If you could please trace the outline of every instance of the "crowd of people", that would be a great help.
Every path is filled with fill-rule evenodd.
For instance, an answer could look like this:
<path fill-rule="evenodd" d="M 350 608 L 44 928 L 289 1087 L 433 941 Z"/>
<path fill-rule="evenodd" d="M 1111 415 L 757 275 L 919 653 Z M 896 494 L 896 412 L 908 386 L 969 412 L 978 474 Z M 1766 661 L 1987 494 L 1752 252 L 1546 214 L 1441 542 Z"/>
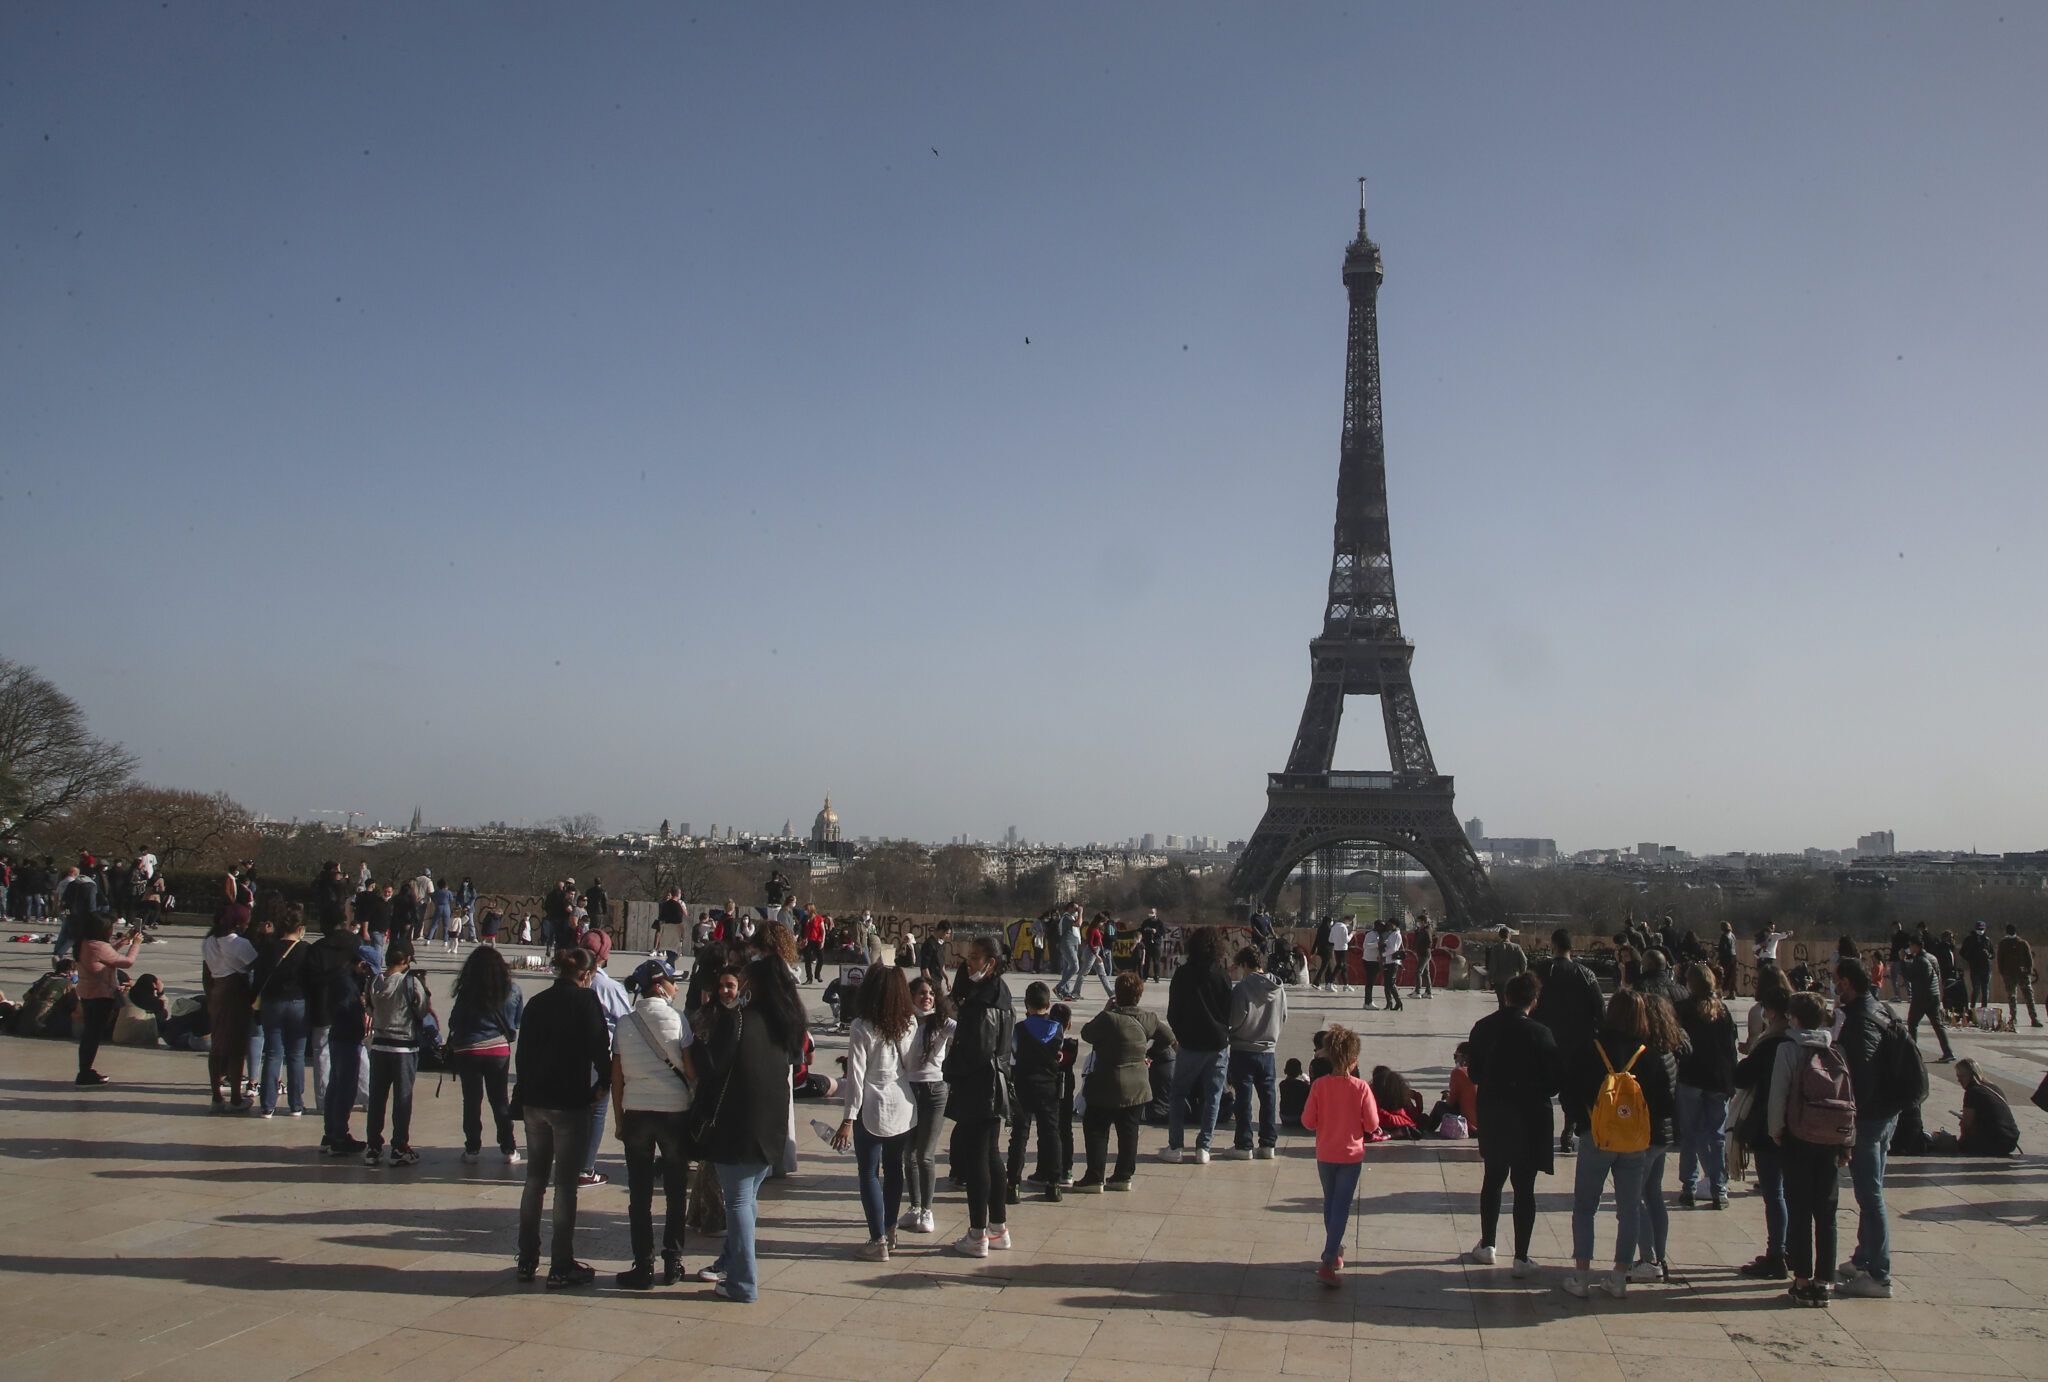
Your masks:
<path fill-rule="evenodd" d="M 1741 1025 L 1725 1003 L 1729 968 L 1672 936 L 1631 929 L 1611 994 L 1560 929 L 1535 962 L 1505 933 L 1485 956 L 1498 1007 L 1459 1044 L 1443 1096 L 1431 1109 L 1402 1073 L 1381 1065 L 1362 1075 L 1359 1034 L 1339 1025 L 1316 1032 L 1312 1061 L 1275 1068 L 1288 1013 L 1287 944 L 1267 926 L 1230 954 L 1224 928 L 1177 929 L 1174 964 L 1163 967 L 1141 925 L 1136 965 L 1108 966 L 1114 934 L 1071 908 L 1046 929 L 1060 979 L 1027 983 L 1019 1015 L 1000 938 L 978 935 L 949 973 L 950 927 L 887 952 L 870 916 L 842 924 L 786 903 L 755 920 L 730 905 L 692 922 L 673 892 L 662 902 L 662 926 L 691 931 L 691 968 L 659 949 L 614 980 L 602 889 L 558 882 L 541 909 L 551 985 L 525 999 L 491 926 L 460 966 L 441 1012 L 415 946 L 458 934 L 473 888 L 347 878 L 331 863 L 314 879 L 309 903 L 257 907 L 252 877 L 230 874 L 201 950 L 203 1009 L 169 1007 L 154 975 L 129 976 L 148 931 L 97 905 L 76 919 L 48 977 L 2 1016 L 77 1037 L 79 1085 L 103 1083 L 97 1054 L 131 1007 L 151 1015 L 156 1039 L 206 1050 L 213 1111 L 321 1119 L 320 1154 L 398 1168 L 414 1166 L 413 1089 L 423 1063 L 450 1071 L 461 1085 L 463 1162 L 482 1160 L 487 1133 L 507 1166 L 525 1166 L 515 1269 L 524 1281 L 542 1274 L 541 1222 L 552 1201 L 545 1284 L 559 1290 L 595 1279 L 575 1254 L 578 1193 L 606 1181 L 595 1165 L 609 1115 L 626 1164 L 631 1265 L 615 1279 L 625 1290 L 681 1281 L 686 1228 L 721 1234 L 720 1254 L 694 1275 L 733 1302 L 758 1296 L 755 1231 L 763 1181 L 795 1170 L 798 1101 L 838 1102 L 829 1144 L 852 1154 L 870 1260 L 886 1261 L 906 1235 L 933 1234 L 941 1137 L 968 1219 L 952 1250 L 978 1259 L 1010 1248 L 1009 1211 L 1028 1194 L 1048 1201 L 1131 1188 L 1144 1123 L 1163 1124 L 1165 1162 L 1273 1158 L 1286 1125 L 1314 1134 L 1327 1234 L 1316 1275 L 1336 1285 L 1366 1149 L 1390 1137 L 1476 1137 L 1481 1155 L 1479 1264 L 1494 1264 L 1502 1200 L 1512 1193 L 1510 1269 L 1531 1278 L 1536 1179 L 1573 1155 L 1572 1266 L 1559 1285 L 1575 1297 L 1667 1281 L 1670 1209 L 1728 1209 L 1731 1168 L 1754 1167 L 1766 1245 L 1742 1276 L 1787 1281 L 1794 1304 L 1890 1294 L 1890 1237 L 1882 1183 L 1891 1154 L 2010 1155 L 2019 1133 L 2003 1091 L 1972 1061 L 1956 1064 L 1965 1107 L 1957 1130 L 1928 1133 L 1918 1112 L 1929 1088 L 1914 1026 L 1937 1013 L 1921 1002 L 1940 964 L 1912 935 L 1891 970 L 1913 1002 L 1903 1021 L 1879 1000 L 1879 981 L 1849 947 L 1831 962 L 1832 1006 L 1774 963 L 1781 931 L 1758 939 L 1758 999 Z M 866 962 L 834 1004 L 848 1031 L 842 1074 L 821 1075 L 800 982 L 819 982 L 827 944 Z M 1402 954 L 1430 941 L 1377 925 L 1366 988 L 1398 1007 Z M 1355 940 L 1340 917 L 1315 939 L 1310 988 L 1329 992 Z M 1838 1171 L 1847 1168 L 1857 1211 L 1853 1250 L 1837 1262 Z M 1595 1270 L 1600 1212 L 1609 1203 L 1616 1223 L 1609 1270 Z M 1072 1010 L 1091 974 L 1106 981 L 1103 1008 L 1080 1021 Z M 1159 968 L 1171 968 L 1163 1015 L 1144 1003 Z"/>

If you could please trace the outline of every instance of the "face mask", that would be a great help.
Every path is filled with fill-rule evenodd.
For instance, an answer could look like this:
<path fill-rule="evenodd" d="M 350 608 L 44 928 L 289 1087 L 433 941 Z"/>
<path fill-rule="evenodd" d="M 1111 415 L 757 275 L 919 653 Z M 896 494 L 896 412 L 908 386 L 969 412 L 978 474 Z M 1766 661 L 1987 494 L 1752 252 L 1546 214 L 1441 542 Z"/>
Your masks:
<path fill-rule="evenodd" d="M 741 1001 L 737 995 L 731 996 L 721 995 L 719 999 L 722 1006 L 728 1008 L 734 1008 L 740 1006 Z"/>

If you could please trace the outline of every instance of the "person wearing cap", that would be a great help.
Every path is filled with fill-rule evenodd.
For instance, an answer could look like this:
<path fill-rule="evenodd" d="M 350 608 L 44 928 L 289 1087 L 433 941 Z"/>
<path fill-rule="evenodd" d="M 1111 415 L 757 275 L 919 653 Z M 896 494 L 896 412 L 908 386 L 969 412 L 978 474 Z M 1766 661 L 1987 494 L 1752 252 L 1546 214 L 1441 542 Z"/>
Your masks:
<path fill-rule="evenodd" d="M 619 1025 L 632 1010 L 634 1001 L 626 987 L 610 976 L 604 968 L 609 951 L 601 954 L 584 946 L 576 945 L 592 955 L 592 968 L 588 987 L 597 999 L 604 1016 L 615 1050 Z M 607 1103 L 600 1098 L 591 1108 L 592 1123 L 579 1182 L 582 1187 L 590 1188 L 607 1184 L 608 1178 L 596 1169 L 597 1156 L 604 1137 Z"/>
<path fill-rule="evenodd" d="M 666 1221 L 662 1243 L 663 1283 L 672 1285 L 681 1279 L 689 1163 L 684 1120 L 692 1101 L 695 1073 L 691 1029 L 671 1002 L 677 989 L 677 975 L 664 958 L 650 957 L 633 972 L 625 987 L 636 996 L 631 1010 L 619 1021 L 612 1060 L 612 1104 L 627 1166 L 629 1229 L 633 1266 L 615 1277 L 619 1288 L 644 1291 L 654 1284 L 654 1249 L 651 1210 L 657 1154 L 662 1166 Z"/>
<path fill-rule="evenodd" d="M 1958 948 L 1958 959 L 1967 971 L 1970 991 L 1969 1002 L 1972 1008 L 1987 1007 L 1990 1002 L 1990 977 L 1994 953 L 1986 922 L 1979 920 Z"/>

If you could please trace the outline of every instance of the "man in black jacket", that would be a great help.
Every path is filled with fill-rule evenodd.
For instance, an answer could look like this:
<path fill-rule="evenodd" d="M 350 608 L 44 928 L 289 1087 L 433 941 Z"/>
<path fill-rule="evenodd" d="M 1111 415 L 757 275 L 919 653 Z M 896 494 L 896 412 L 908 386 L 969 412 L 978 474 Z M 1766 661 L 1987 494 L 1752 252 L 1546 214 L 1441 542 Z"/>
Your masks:
<path fill-rule="evenodd" d="M 1932 955 L 1926 951 L 1920 938 L 1915 936 L 1902 967 L 1908 998 L 1907 1030 L 1917 1043 L 1918 1024 L 1924 1018 L 1930 1022 L 1942 1053 L 1937 1063 L 1954 1063 L 1955 1058 L 1948 1039 L 1943 1013 L 1941 968 Z"/>
<path fill-rule="evenodd" d="M 574 1259 L 573 1244 L 580 1176 L 593 1120 L 590 1112 L 611 1082 L 610 1035 L 602 1007 L 589 986 L 595 964 L 590 951 L 568 946 L 554 955 L 556 982 L 525 1005 L 516 1052 L 516 1098 L 524 1112 L 529 1158 L 520 1214 L 517 1266 L 521 1280 L 531 1280 L 538 1270 L 540 1213 L 551 1180 L 555 1191 L 549 1286 L 555 1288 L 585 1284 L 594 1278 L 594 1269 Z"/>
<path fill-rule="evenodd" d="M 1552 1033 L 1560 1059 L 1569 1062 L 1593 1037 L 1604 1019 L 1605 1003 L 1596 975 L 1573 957 L 1570 931 L 1560 928 L 1553 933 L 1553 955 L 1542 977 L 1542 988 L 1531 1016 Z M 1558 1150 L 1570 1154 L 1575 1148 L 1576 1133 L 1586 1127 L 1585 1111 L 1566 1105 Z"/>
<path fill-rule="evenodd" d="M 1178 1042 L 1168 1106 L 1168 1146 L 1161 1151 L 1163 1161 L 1181 1162 L 1189 1096 L 1199 1097 L 1199 1125 L 1191 1159 L 1206 1164 L 1218 1118 L 1229 1042 L 1230 983 L 1222 961 L 1224 939 L 1219 928 L 1201 927 L 1189 934 L 1187 957 L 1170 980 L 1167 1020 Z"/>
<path fill-rule="evenodd" d="M 1889 1149 L 1901 1111 L 1912 1095 L 1888 1085 L 1880 1055 L 1887 1029 L 1899 1021 L 1872 991 L 1868 973 L 1857 959 L 1844 959 L 1836 965 L 1836 990 L 1843 1026 L 1836 1044 L 1848 1066 L 1857 1107 L 1855 1142 L 1851 1153 L 1850 1170 L 1859 1213 L 1857 1244 L 1838 1288 L 1841 1294 L 1885 1298 L 1891 1297 L 1888 1219 L 1883 1194 L 1883 1181 Z"/>

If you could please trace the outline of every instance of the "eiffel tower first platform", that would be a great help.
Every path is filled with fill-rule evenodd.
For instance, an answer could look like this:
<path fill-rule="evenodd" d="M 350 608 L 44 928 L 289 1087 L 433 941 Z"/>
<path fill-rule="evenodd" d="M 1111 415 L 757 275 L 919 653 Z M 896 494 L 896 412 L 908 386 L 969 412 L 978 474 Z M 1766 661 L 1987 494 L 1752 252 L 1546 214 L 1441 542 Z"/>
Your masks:
<path fill-rule="evenodd" d="M 1371 845 L 1403 851 L 1425 867 L 1442 892 L 1449 923 L 1456 929 L 1490 925 L 1503 919 L 1499 904 L 1453 809 L 1453 778 L 1436 771 L 1409 673 L 1414 647 L 1400 630 L 1391 557 L 1375 300 L 1384 275 L 1379 248 L 1367 237 L 1362 178 L 1358 234 L 1346 249 L 1342 275 L 1349 299 L 1349 328 L 1333 558 L 1323 630 L 1310 644 L 1311 678 L 1306 703 L 1285 772 L 1268 775 L 1268 809 L 1232 873 L 1231 892 L 1270 910 L 1297 864 L 1318 851 L 1342 845 Z M 1390 768 L 1386 773 L 1332 771 L 1340 720 L 1349 696 L 1378 696 L 1386 733 Z"/>

